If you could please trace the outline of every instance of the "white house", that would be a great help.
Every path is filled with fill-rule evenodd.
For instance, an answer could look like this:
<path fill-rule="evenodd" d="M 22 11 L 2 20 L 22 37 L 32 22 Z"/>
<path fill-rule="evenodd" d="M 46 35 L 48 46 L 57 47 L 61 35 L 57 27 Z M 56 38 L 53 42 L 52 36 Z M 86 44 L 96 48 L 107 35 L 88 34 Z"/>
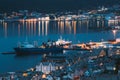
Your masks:
<path fill-rule="evenodd" d="M 61 69 L 61 66 L 56 64 L 53 62 L 54 63 L 48 62 L 44 62 L 40 63 L 40 64 L 36 66 L 36 71 L 40 71 L 44 73 L 44 74 L 48 74 L 52 71 L 54 71 L 58 69 L 59 69 L 59 66 Z"/>

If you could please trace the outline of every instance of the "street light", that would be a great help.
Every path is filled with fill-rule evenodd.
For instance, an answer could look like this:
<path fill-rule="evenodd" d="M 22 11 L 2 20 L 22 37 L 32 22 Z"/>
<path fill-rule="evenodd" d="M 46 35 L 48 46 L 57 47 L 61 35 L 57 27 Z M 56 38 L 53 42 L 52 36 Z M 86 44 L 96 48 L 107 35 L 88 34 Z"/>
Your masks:
<path fill-rule="evenodd" d="M 114 38 L 115 39 L 116 38 L 116 34 L 117 30 L 112 30 Z"/>

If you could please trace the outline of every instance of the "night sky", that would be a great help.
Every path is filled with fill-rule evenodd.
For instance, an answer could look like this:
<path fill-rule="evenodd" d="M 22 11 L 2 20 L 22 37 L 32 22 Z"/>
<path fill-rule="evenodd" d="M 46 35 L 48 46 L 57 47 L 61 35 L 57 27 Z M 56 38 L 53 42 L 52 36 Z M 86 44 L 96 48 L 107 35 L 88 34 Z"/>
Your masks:
<path fill-rule="evenodd" d="M 120 2 L 120 0 L 0 0 L 0 11 L 11 11 L 16 10 L 14 11 L 21 9 L 35 10 L 48 11 L 53 11 L 68 10 L 76 10 L 81 9 L 96 8 L 94 7 L 103 5 L 107 6 L 111 6 L 112 5 Z"/>

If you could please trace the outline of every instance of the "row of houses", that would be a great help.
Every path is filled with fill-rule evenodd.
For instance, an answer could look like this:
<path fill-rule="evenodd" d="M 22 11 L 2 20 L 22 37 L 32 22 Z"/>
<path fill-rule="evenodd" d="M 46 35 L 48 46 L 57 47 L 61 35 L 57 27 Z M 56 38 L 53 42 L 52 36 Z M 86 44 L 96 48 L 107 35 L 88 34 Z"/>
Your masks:
<path fill-rule="evenodd" d="M 117 59 L 119 59 L 120 58 L 120 54 L 119 56 L 120 52 L 119 51 L 118 53 L 119 49 L 110 49 L 108 50 L 97 50 L 97 52 L 94 51 L 94 53 L 98 53 L 96 54 L 91 54 L 88 58 L 87 65 L 88 69 L 87 67 L 87 73 L 86 74 L 87 76 L 89 71 L 89 75 L 99 74 L 100 72 L 100 74 L 105 72 L 108 73 L 118 73 L 118 72 L 120 68 L 120 66 L 117 65 L 120 65 L 115 63 L 117 63 Z"/>

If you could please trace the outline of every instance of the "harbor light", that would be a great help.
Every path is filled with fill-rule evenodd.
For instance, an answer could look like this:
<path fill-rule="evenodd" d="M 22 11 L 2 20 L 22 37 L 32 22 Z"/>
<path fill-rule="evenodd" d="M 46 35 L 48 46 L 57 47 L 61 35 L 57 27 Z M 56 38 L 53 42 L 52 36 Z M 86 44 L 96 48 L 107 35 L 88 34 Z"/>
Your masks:
<path fill-rule="evenodd" d="M 46 74 L 43 74 L 42 77 L 43 78 L 45 79 L 46 78 Z"/>
<path fill-rule="evenodd" d="M 100 66 L 103 66 L 103 63 L 100 63 Z"/>
<path fill-rule="evenodd" d="M 61 69 L 64 67 L 60 66 L 60 70 Z"/>
<path fill-rule="evenodd" d="M 117 33 L 116 32 L 116 30 L 112 30 L 113 34 Z"/>
<path fill-rule="evenodd" d="M 116 70 L 115 66 L 113 69 L 114 70 Z"/>
<path fill-rule="evenodd" d="M 23 73 L 23 76 L 26 77 L 29 75 L 27 73 Z"/>
<path fill-rule="evenodd" d="M 35 76 L 38 76 L 38 74 L 35 74 Z"/>
<path fill-rule="evenodd" d="M 114 38 L 115 39 L 116 38 L 116 34 L 117 30 L 112 30 Z"/>
<path fill-rule="evenodd" d="M 56 70 L 58 70 L 58 66 L 56 66 Z"/>
<path fill-rule="evenodd" d="M 46 56 L 46 54 L 43 54 L 43 58 L 47 57 Z"/>
<path fill-rule="evenodd" d="M 31 71 L 34 71 L 34 68 L 31 68 Z"/>
<path fill-rule="evenodd" d="M 68 66 L 70 67 L 72 65 L 69 64 Z"/>

